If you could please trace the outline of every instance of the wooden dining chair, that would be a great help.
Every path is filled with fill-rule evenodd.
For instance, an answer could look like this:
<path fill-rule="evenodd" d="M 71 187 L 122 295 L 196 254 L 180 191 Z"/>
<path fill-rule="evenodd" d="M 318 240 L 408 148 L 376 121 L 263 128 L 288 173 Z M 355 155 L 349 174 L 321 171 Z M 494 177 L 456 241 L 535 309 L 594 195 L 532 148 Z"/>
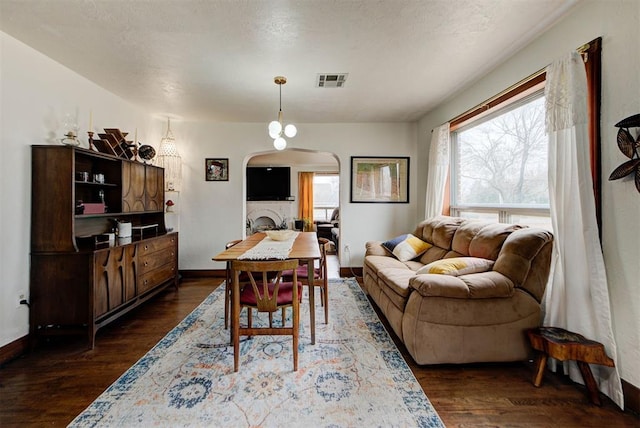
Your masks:
<path fill-rule="evenodd" d="M 324 308 L 325 324 L 328 324 L 329 320 L 328 278 L 327 255 L 330 248 L 331 241 L 325 238 L 318 238 L 318 243 L 320 250 L 321 257 L 317 267 L 314 267 L 314 287 L 319 287 L 321 295 L 321 303 Z M 308 270 L 306 262 L 299 265 L 295 270 L 298 279 L 303 281 L 305 285 L 308 283 L 303 280 L 306 280 L 308 276 Z M 287 279 L 292 277 L 294 270 L 287 270 L 281 274 Z"/>
<path fill-rule="evenodd" d="M 298 370 L 298 348 L 300 303 L 302 295 L 302 283 L 298 281 L 295 270 L 299 262 L 296 258 L 291 260 L 265 261 L 244 261 L 235 260 L 231 262 L 231 267 L 234 277 L 233 282 L 233 307 L 231 323 L 233 345 L 234 349 L 234 372 L 239 371 L 239 346 L 240 336 L 265 335 L 291 335 L 293 340 L 293 353 L 294 371 Z M 286 326 L 284 316 L 282 326 L 274 327 L 272 323 L 272 316 L 274 312 L 291 307 L 292 309 L 291 326 Z M 258 313 L 269 313 L 269 323 L 267 327 L 253 327 L 252 312 L 254 308 Z M 240 315 L 243 308 L 248 308 L 246 327 L 240 325 Z M 292 281 L 283 281 L 282 271 L 294 269 Z M 240 291 L 240 274 L 247 274 L 249 281 Z"/>

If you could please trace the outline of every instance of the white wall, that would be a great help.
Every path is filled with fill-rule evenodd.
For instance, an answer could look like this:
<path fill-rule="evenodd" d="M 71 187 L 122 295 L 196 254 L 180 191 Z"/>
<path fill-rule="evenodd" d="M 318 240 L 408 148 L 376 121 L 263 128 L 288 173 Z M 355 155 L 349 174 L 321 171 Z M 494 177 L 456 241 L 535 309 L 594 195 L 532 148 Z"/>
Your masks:
<path fill-rule="evenodd" d="M 183 158 L 183 181 L 181 194 L 180 245 L 180 269 L 222 269 L 223 264 L 211 262 L 211 257 L 223 250 L 225 242 L 241 237 L 245 227 L 244 196 L 244 169 L 249 158 L 256 154 L 272 150 L 272 143 L 266 132 L 264 123 L 221 124 L 217 123 L 184 123 L 180 131 L 174 130 Z M 377 156 L 415 156 L 416 124 L 298 124 L 299 134 L 288 143 L 291 148 L 303 148 L 333 153 L 339 158 L 341 187 L 341 247 L 348 243 L 351 249 L 351 263 L 343 251 L 341 263 L 345 266 L 362 266 L 365 241 L 372 239 L 385 239 L 396 234 L 413 228 L 416 216 L 416 175 L 411 176 L 411 204 L 349 204 L 350 155 Z M 204 160 L 208 157 L 229 157 L 229 182 L 207 182 L 204 178 Z"/>
<path fill-rule="evenodd" d="M 0 197 L 0 294 L 0 347 L 28 333 L 28 307 L 17 305 L 18 295 L 25 293 L 28 297 L 29 283 L 30 212 L 31 163 L 30 145 L 35 144 L 59 144 L 59 140 L 65 132 L 62 128 L 62 118 L 66 113 L 77 114 L 81 138 L 86 146 L 89 111 L 93 110 L 93 123 L 96 128 L 117 127 L 133 134 L 137 126 L 139 139 L 143 141 L 153 135 L 156 142 L 161 129 L 155 130 L 154 121 L 144 112 L 24 45 L 4 33 L 0 32 Z"/>
<path fill-rule="evenodd" d="M 86 134 L 91 110 L 94 128 L 116 127 L 133 134 L 137 128 L 139 141 L 157 147 L 166 130 L 166 121 L 130 104 L 0 31 L 0 231 L 2 238 L 0 246 L 0 347 L 28 334 L 28 308 L 17 305 L 18 295 L 29 293 L 30 201 L 30 145 L 35 144 L 58 144 L 64 132 L 61 128 L 61 119 L 67 113 L 77 113 L 82 137 Z M 225 242 L 243 236 L 245 219 L 243 178 L 245 165 L 250 155 L 272 150 L 272 143 L 266 134 L 266 123 L 214 124 L 172 121 L 172 129 L 184 161 L 182 189 L 179 195 L 171 196 L 178 201 L 180 240 L 179 269 L 222 269 L 222 264 L 211 262 L 211 257 L 223 248 Z M 349 167 L 351 155 L 378 156 L 416 156 L 416 124 L 297 124 L 300 131 L 290 146 L 337 154 L 341 168 L 341 211 L 342 240 L 351 246 L 352 262 L 343 259 L 343 265 L 361 266 L 365 240 L 382 239 L 414 227 L 416 215 L 416 181 L 412 164 L 410 204 L 349 204 Z M 206 182 L 204 175 L 204 159 L 208 157 L 225 157 L 230 159 L 230 177 L 228 182 Z"/>
<path fill-rule="evenodd" d="M 422 119 L 418 125 L 419 150 L 418 159 L 427 159 L 431 129 L 445 122 L 549 64 L 556 58 L 597 37 L 602 36 L 603 73 L 601 130 L 602 141 L 603 248 L 611 300 L 614 332 L 618 348 L 618 365 L 622 379 L 640 388 L 640 281 L 640 197 L 630 177 L 622 181 L 607 181 L 610 172 L 626 159 L 617 148 L 615 123 L 633 114 L 640 113 L 640 28 L 640 3 L 636 0 L 618 1 L 587 1 L 576 9 L 567 17 L 509 60 L 456 97 L 445 103 Z M 418 207 L 424 212 L 424 196 Z M 423 172 L 421 182 L 427 179 Z"/>

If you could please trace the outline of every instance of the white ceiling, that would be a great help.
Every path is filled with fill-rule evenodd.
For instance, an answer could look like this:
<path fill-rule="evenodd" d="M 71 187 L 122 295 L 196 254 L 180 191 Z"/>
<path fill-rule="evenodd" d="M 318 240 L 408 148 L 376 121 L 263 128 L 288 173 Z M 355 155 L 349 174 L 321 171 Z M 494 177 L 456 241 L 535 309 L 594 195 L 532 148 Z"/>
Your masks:
<path fill-rule="evenodd" d="M 281 88 L 285 122 L 305 123 L 358 122 L 396 122 L 415 121 L 435 106 L 503 61 L 545 30 L 579 0 L 203 0 L 0 0 L 0 30 L 32 47 L 117 95 L 158 115 L 170 115 L 187 120 L 243 122 L 267 122 L 276 118 L 278 107 L 278 86 L 272 81 L 275 75 L 285 75 L 289 82 Z M 314 86 L 318 73 L 350 73 L 344 88 L 321 89 Z"/>

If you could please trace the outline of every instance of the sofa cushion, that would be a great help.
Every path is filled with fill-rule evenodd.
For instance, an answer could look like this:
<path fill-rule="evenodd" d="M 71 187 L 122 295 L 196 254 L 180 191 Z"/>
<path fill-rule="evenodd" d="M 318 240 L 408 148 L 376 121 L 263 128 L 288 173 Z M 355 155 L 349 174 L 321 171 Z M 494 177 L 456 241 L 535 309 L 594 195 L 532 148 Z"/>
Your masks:
<path fill-rule="evenodd" d="M 409 282 L 410 287 L 425 297 L 434 296 L 464 299 L 504 298 L 513 296 L 514 284 L 509 278 L 498 272 L 492 271 L 465 275 L 457 277 L 448 275 L 428 274 L 415 275 Z"/>
<path fill-rule="evenodd" d="M 409 261 L 419 256 L 429 249 L 432 245 L 422 240 L 411 234 L 404 234 L 382 243 L 383 247 L 393 254 L 399 261 Z"/>
<path fill-rule="evenodd" d="M 406 266 L 406 264 L 392 257 L 386 256 L 370 255 L 366 256 L 364 262 L 368 269 L 377 274 L 380 271 L 387 268 L 398 268 L 407 270 L 411 270 Z M 410 272 L 414 273 L 413 271 Z"/>
<path fill-rule="evenodd" d="M 428 264 L 417 270 L 415 274 L 442 274 L 454 276 L 459 276 L 474 273 L 485 272 L 491 270 L 495 261 L 486 259 L 473 257 L 456 257 L 446 259 L 438 260 Z"/>
<path fill-rule="evenodd" d="M 392 291 L 393 293 L 406 299 L 412 290 L 409 286 L 410 280 L 415 276 L 414 272 L 408 269 L 388 268 L 378 271 L 378 278 L 387 286 L 382 290 L 389 295 L 388 291 Z M 393 300 L 393 295 L 388 296 Z M 401 307 L 405 307 L 403 303 Z"/>

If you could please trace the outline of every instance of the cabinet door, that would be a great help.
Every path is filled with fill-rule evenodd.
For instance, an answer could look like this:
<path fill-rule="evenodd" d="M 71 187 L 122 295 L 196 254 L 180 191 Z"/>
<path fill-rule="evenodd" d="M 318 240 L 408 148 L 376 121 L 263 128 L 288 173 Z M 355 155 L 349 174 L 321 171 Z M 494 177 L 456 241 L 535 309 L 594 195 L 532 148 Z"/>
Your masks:
<path fill-rule="evenodd" d="M 164 182 L 164 170 L 161 168 L 150 166 L 146 166 L 145 187 L 145 211 L 162 211 L 164 208 L 164 196 L 163 192 Z"/>
<path fill-rule="evenodd" d="M 140 163 L 124 161 L 122 165 L 122 212 L 141 212 L 145 211 L 145 165 Z"/>
<path fill-rule="evenodd" d="M 127 245 L 129 246 L 116 247 L 95 252 L 94 261 L 94 316 L 97 318 L 110 312 L 129 300 L 136 296 L 136 245 Z"/>

